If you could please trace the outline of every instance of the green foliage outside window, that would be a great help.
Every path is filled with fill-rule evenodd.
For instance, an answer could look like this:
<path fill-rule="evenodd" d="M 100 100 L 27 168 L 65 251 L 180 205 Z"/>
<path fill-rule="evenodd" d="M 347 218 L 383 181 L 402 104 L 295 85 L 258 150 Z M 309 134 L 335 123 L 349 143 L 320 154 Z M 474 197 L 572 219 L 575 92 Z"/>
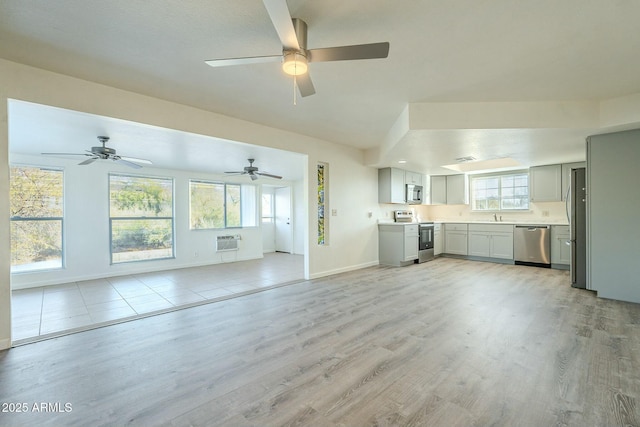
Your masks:
<path fill-rule="evenodd" d="M 113 263 L 173 257 L 173 183 L 172 179 L 129 176 L 111 174 L 110 180 L 111 251 Z"/>
<path fill-rule="evenodd" d="M 190 185 L 190 225 L 191 229 L 214 229 L 238 227 L 242 227 L 241 192 L 241 185 L 237 184 L 230 184 L 191 180 Z"/>
<path fill-rule="evenodd" d="M 62 226 L 63 218 L 63 172 L 59 170 L 34 167 L 10 167 L 10 207 L 11 229 L 11 262 L 12 272 L 58 268 L 62 268 L 63 250 Z"/>

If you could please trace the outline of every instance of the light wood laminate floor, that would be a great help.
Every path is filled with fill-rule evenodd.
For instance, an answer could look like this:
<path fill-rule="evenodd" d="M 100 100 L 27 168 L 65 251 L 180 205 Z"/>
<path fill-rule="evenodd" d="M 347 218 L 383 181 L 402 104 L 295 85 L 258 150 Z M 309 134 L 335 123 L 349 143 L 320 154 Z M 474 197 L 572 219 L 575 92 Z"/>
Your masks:
<path fill-rule="evenodd" d="M 640 425 L 640 305 L 599 299 L 591 292 L 571 288 L 567 272 L 545 269 L 440 258 L 427 263 L 401 268 L 374 267 L 324 278 L 27 345 L 0 352 L 0 402 L 26 403 L 27 413 L 0 413 L 1 426 L 23 425 L 258 426 L 624 426 Z M 62 411 L 32 412 L 33 404 L 51 403 Z"/>

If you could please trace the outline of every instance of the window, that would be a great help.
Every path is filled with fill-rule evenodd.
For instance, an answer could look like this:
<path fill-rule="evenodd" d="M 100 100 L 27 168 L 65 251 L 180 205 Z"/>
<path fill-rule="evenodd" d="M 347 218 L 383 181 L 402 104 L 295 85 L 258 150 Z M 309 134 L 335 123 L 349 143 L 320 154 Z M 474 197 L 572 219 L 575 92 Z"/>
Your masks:
<path fill-rule="evenodd" d="M 273 193 L 263 192 L 262 197 L 262 213 L 261 215 L 263 223 L 273 223 L 275 214 L 274 213 L 274 197 Z"/>
<path fill-rule="evenodd" d="M 10 208 L 11 230 L 11 273 L 25 272 L 49 269 L 59 269 L 63 267 L 63 170 L 34 167 L 10 167 Z"/>
<path fill-rule="evenodd" d="M 248 227 L 257 226 L 257 191 L 255 185 L 229 184 L 225 183 L 191 180 L 190 185 L 190 229 L 214 229 Z"/>
<path fill-rule="evenodd" d="M 109 174 L 111 253 L 112 263 L 169 258 L 174 257 L 173 244 L 173 180 L 169 178 L 157 178 Z"/>
<path fill-rule="evenodd" d="M 527 172 L 511 172 L 502 174 L 483 175 L 471 176 L 472 210 L 483 211 L 514 210 L 525 210 L 529 209 L 529 177 Z"/>

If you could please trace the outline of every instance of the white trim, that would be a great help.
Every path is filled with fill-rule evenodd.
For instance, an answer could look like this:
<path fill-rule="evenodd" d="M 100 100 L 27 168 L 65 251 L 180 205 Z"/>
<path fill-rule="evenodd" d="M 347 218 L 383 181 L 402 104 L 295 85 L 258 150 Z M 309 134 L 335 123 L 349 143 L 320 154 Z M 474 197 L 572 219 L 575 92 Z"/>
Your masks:
<path fill-rule="evenodd" d="M 331 270 L 324 271 L 316 273 L 310 275 L 309 279 L 314 279 L 342 273 L 348 272 L 365 268 L 379 265 L 379 261 L 378 260 L 370 262 L 356 265 L 354 265 L 340 268 Z"/>

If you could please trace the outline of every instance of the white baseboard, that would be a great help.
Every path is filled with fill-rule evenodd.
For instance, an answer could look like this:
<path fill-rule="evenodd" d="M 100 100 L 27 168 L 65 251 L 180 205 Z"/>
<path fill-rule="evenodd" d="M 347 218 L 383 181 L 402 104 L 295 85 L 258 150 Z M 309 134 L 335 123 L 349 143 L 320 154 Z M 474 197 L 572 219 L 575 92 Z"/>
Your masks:
<path fill-rule="evenodd" d="M 0 350 L 4 350 L 10 348 L 11 346 L 11 340 L 8 338 L 4 339 L 0 339 Z"/>
<path fill-rule="evenodd" d="M 310 275 L 310 279 L 313 279 L 343 273 L 379 265 L 379 261 L 377 260 L 375 261 L 369 262 L 350 266 L 344 267 L 338 269 L 328 270 L 311 274 Z"/>

